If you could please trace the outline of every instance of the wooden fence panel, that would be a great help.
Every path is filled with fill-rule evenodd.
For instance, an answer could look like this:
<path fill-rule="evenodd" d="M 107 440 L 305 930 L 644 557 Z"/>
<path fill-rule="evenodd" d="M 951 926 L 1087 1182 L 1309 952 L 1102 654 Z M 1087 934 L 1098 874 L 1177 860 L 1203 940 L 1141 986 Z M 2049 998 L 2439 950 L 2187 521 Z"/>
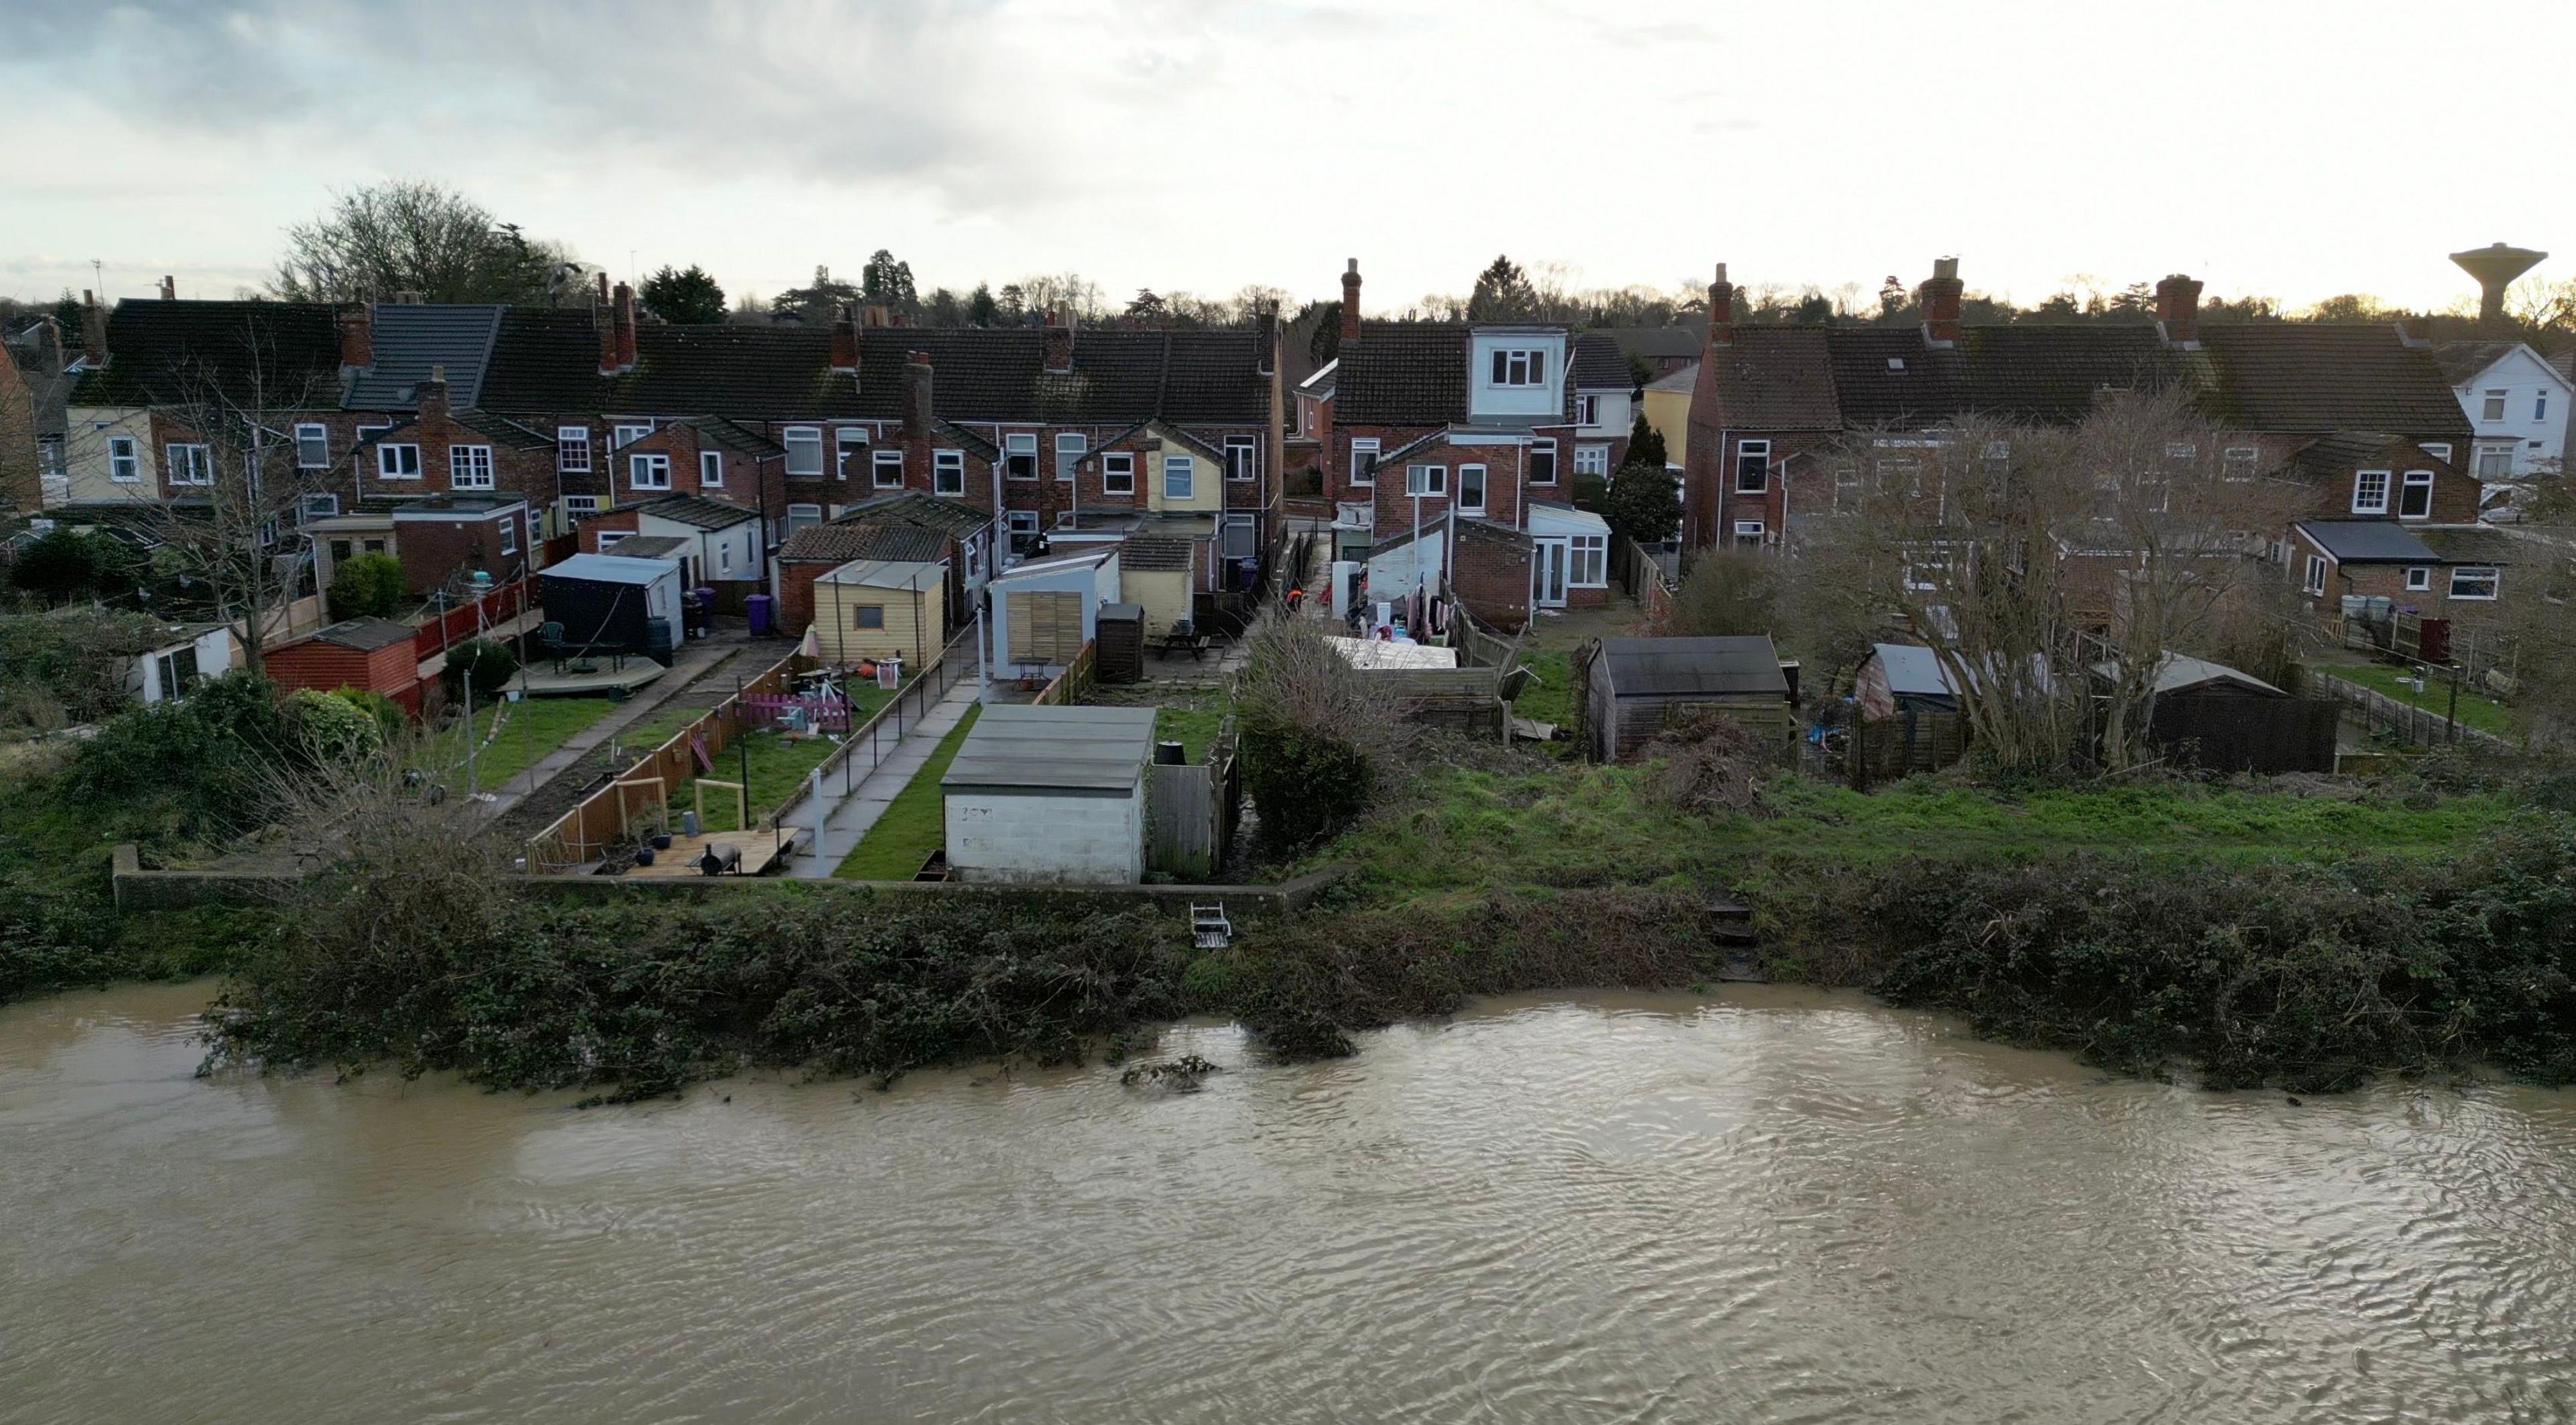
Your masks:
<path fill-rule="evenodd" d="M 1211 764 L 1153 765 L 1148 778 L 1148 869 L 1173 875 L 1185 881 L 1200 882 L 1212 879 L 1218 862 L 1217 771 Z"/>
<path fill-rule="evenodd" d="M 1911 711 L 1888 718 L 1857 721 L 1851 726 L 1846 762 L 1852 784 L 1861 790 L 1917 772 L 1936 770 L 1955 762 L 1966 754 L 1967 723 L 1963 714 Z"/>
<path fill-rule="evenodd" d="M 648 809 L 637 804 L 631 791 L 622 794 L 614 782 L 598 791 L 530 840 L 529 868 L 540 871 L 581 864 L 594 858 L 627 837 L 635 821 L 644 819 Z M 669 792 L 699 773 L 701 753 L 711 760 L 746 729 L 745 709 L 737 697 L 729 697 L 618 775 L 619 782 L 659 776 Z M 741 688 L 744 697 L 783 694 L 794 674 L 813 662 L 793 652 Z M 661 815 L 657 805 L 649 814 Z"/>
<path fill-rule="evenodd" d="M 2333 698 L 2259 698 L 2211 696 L 2207 697 L 2160 697 L 2155 704 L 2150 727 L 2150 740 L 2208 770 L 2267 773 L 2335 771 L 2341 703 Z"/>
<path fill-rule="evenodd" d="M 2442 712 L 2420 708 L 2310 667 L 2302 682 L 2309 689 L 2338 701 L 2374 732 L 2384 732 L 2411 746 L 2432 747 L 2465 740 L 2478 740 L 2509 748 L 2507 740 L 2462 724 L 2451 724 Z"/>

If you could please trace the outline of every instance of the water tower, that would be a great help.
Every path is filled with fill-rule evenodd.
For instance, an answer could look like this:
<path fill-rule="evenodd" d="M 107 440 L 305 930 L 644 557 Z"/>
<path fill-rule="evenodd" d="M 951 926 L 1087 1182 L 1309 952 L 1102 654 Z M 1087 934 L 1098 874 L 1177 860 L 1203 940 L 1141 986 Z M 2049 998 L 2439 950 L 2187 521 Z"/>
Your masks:
<path fill-rule="evenodd" d="M 2505 291 L 2512 281 L 2546 258 L 2547 253 L 2514 247 L 2498 242 L 2486 247 L 2451 254 L 2450 259 L 2481 283 L 2482 293 L 2479 320 L 2482 325 L 2495 325 L 2502 321 Z"/>

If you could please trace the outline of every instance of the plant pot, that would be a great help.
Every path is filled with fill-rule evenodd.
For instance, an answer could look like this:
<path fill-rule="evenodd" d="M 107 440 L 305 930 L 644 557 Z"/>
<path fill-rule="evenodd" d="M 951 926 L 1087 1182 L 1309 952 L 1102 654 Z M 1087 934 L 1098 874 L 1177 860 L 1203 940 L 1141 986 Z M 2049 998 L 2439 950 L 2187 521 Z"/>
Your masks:
<path fill-rule="evenodd" d="M 640 867 L 653 865 L 655 857 L 653 848 L 647 846 L 638 848 L 634 854 L 635 864 Z"/>
<path fill-rule="evenodd" d="M 672 844 L 672 836 L 668 833 L 655 833 L 650 836 L 649 841 L 650 848 L 657 851 L 669 849 Z"/>

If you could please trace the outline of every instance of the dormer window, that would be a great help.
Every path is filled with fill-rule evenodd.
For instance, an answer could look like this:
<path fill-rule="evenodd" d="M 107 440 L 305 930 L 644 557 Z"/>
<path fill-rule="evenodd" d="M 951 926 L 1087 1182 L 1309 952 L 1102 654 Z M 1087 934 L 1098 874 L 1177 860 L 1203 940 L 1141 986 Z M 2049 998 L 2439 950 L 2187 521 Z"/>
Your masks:
<path fill-rule="evenodd" d="M 1497 348 L 1491 354 L 1491 384 L 1500 387 L 1522 387 L 1543 385 L 1546 379 L 1546 351 L 1537 349 L 1511 349 Z"/>

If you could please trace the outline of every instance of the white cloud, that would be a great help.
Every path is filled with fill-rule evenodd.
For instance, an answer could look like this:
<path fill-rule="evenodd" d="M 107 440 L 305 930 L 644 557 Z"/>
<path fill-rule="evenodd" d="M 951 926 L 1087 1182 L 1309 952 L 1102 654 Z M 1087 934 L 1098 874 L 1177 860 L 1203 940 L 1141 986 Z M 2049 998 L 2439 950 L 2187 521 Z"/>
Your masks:
<path fill-rule="evenodd" d="M 2548 248 L 2576 216 L 2576 195 L 2551 175 L 2565 127 L 2543 85 L 2492 85 L 2477 93 L 2478 132 L 2529 136 L 2521 169 L 2482 161 L 2443 82 L 2492 72 L 2495 35 L 2532 54 L 2566 51 L 2576 19 L 2564 5 L 2502 4 L 2470 26 L 2439 7 L 2175 2 L 2152 11 L 2005 0 L 1812 6 L 1400 0 L 1350 7 L 1279 0 L 973 0 L 969 3 L 401 0 L 156 1 L 115 7 L 14 5 L 0 80 L 22 98 L 0 161 L 0 291 L 28 297 L 88 284 L 88 257 L 108 261 L 110 291 L 140 294 L 165 270 L 213 296 L 265 274 L 284 226 L 322 208 L 332 192 L 393 175 L 433 177 L 613 268 L 700 261 L 732 289 L 774 290 L 889 246 L 931 284 L 1079 269 L 1105 286 L 1223 293 L 1256 281 L 1327 297 L 1344 256 L 1360 256 L 1373 306 L 1462 288 L 1493 253 L 1567 265 L 1584 282 L 1670 284 L 1723 258 L 1744 281 L 1828 287 L 1923 276 L 1933 255 L 1960 252 L 1970 284 L 2036 299 L 2072 270 L 2123 282 L 2189 269 L 2218 293 L 2263 291 L 2299 301 L 2350 289 L 2436 306 L 2469 289 L 2441 254 L 2499 238 Z"/>

